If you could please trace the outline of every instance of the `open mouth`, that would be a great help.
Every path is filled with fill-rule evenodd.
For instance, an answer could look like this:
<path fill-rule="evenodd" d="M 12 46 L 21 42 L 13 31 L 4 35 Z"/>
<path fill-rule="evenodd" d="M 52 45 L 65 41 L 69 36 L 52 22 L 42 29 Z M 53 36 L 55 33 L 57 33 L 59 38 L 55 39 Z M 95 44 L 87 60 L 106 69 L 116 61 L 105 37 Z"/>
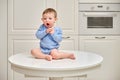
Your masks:
<path fill-rule="evenodd" d="M 49 26 L 51 24 L 48 23 L 45 25 Z"/>

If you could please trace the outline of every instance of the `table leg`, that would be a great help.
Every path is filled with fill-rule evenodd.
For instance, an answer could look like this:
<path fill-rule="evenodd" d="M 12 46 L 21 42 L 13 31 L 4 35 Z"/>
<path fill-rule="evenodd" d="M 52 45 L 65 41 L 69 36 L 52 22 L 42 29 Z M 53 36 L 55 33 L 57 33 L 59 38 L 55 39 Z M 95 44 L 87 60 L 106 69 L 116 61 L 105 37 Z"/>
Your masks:
<path fill-rule="evenodd" d="M 50 77 L 49 80 L 63 80 L 63 78 L 61 77 Z"/>

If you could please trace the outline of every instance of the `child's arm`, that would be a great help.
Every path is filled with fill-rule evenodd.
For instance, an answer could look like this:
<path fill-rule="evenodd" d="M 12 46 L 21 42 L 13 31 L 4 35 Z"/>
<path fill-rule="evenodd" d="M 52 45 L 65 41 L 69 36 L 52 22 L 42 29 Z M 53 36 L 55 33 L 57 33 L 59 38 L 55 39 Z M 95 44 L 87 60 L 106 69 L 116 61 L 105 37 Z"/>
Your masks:
<path fill-rule="evenodd" d="M 41 27 L 37 30 L 36 35 L 37 38 L 40 39 L 45 38 L 43 37 L 47 35 L 46 31 L 47 30 L 42 27 L 44 26 L 39 26 Z"/>

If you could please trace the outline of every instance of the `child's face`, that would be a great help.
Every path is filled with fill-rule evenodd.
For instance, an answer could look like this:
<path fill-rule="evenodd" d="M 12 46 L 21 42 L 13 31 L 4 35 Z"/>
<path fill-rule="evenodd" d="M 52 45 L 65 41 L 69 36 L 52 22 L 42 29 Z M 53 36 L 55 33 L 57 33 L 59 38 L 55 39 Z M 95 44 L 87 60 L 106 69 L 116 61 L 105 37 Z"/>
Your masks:
<path fill-rule="evenodd" d="M 54 13 L 47 13 L 42 15 L 42 19 L 40 20 L 42 20 L 44 25 L 48 28 L 49 28 L 53 27 L 56 20 Z"/>

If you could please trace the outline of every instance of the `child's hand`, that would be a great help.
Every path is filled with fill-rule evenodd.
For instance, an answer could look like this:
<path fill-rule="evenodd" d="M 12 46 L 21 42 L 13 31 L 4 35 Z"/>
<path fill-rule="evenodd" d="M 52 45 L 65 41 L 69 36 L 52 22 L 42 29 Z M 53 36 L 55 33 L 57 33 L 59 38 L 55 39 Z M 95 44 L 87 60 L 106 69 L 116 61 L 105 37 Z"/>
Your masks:
<path fill-rule="evenodd" d="M 54 33 L 54 29 L 53 27 L 49 33 L 52 34 Z"/>
<path fill-rule="evenodd" d="M 53 34 L 54 32 L 54 28 L 49 28 L 45 31 L 48 33 Z"/>
<path fill-rule="evenodd" d="M 51 29 L 52 28 L 48 28 L 46 31 L 46 33 L 50 33 Z"/>

